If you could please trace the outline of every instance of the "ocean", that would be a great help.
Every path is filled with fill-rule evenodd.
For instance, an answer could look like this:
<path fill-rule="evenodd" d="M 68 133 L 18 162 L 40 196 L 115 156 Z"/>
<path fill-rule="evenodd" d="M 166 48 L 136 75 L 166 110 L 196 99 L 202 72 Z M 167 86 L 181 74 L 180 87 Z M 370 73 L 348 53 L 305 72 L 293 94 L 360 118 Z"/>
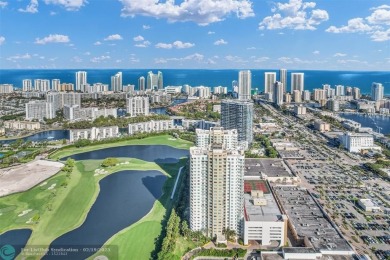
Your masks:
<path fill-rule="evenodd" d="M 123 85 L 132 84 L 137 86 L 138 78 L 142 76 L 146 78 L 148 70 L 157 73 L 158 69 L 125 69 L 121 70 L 115 69 L 66 69 L 44 70 L 8 70 L 2 69 L 0 72 L 0 84 L 13 84 L 14 87 L 21 88 L 23 79 L 60 79 L 61 83 L 75 83 L 75 75 L 76 71 L 82 70 L 87 72 L 87 80 L 89 84 L 98 83 L 110 84 L 111 76 L 116 74 L 119 70 L 123 72 Z M 338 85 L 357 87 L 361 88 L 361 93 L 370 93 L 371 83 L 376 82 L 383 83 L 385 94 L 390 94 L 390 71 L 331 71 L 309 70 L 288 70 L 288 83 L 287 90 L 290 90 L 290 72 L 301 72 L 305 73 L 304 84 L 306 90 L 312 90 L 316 88 L 321 88 L 323 84 Z M 220 86 L 224 86 L 231 90 L 233 80 L 238 80 L 238 69 L 215 70 L 173 69 L 162 69 L 164 82 L 164 86 L 177 86 L 187 84 L 191 86 L 198 86 L 202 85 L 210 87 Z M 256 88 L 262 92 L 264 88 L 264 72 L 277 72 L 277 80 L 279 77 L 279 70 L 251 70 L 252 74 L 252 89 Z"/>

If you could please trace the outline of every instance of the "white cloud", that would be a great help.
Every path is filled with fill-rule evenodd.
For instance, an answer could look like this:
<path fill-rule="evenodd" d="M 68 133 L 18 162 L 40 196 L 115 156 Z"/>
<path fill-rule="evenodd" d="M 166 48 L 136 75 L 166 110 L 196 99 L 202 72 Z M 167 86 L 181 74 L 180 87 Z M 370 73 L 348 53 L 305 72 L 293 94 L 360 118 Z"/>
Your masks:
<path fill-rule="evenodd" d="M 107 55 L 106 56 L 104 55 L 101 56 L 92 58 L 90 61 L 94 63 L 99 63 L 106 60 L 111 59 L 111 57 Z"/>
<path fill-rule="evenodd" d="M 53 11 L 51 11 L 50 14 L 52 16 L 57 15 L 57 13 Z"/>
<path fill-rule="evenodd" d="M 156 64 L 162 64 L 167 63 L 171 61 L 179 62 L 184 61 L 190 61 L 203 62 L 204 60 L 204 55 L 197 53 L 195 53 L 184 57 L 178 58 L 157 58 L 154 60 Z"/>
<path fill-rule="evenodd" d="M 2 45 L 5 41 L 5 37 L 1 36 L 0 37 L 0 45 Z"/>
<path fill-rule="evenodd" d="M 43 45 L 47 43 L 66 43 L 70 42 L 70 41 L 69 37 L 65 35 L 55 34 L 50 34 L 50 35 L 41 39 L 37 38 L 36 39 L 35 43 Z"/>
<path fill-rule="evenodd" d="M 229 43 L 223 39 L 220 39 L 216 41 L 215 40 L 214 45 L 225 45 Z"/>
<path fill-rule="evenodd" d="M 196 45 L 193 43 L 179 41 L 175 41 L 173 44 L 174 47 L 178 49 L 189 48 L 193 47 Z"/>
<path fill-rule="evenodd" d="M 390 9 L 390 5 L 381 5 L 381 6 L 370 8 L 370 10 L 385 9 Z"/>
<path fill-rule="evenodd" d="M 156 48 L 169 49 L 175 48 L 178 49 L 190 48 L 195 46 L 195 44 L 187 42 L 177 41 L 176 41 L 171 44 L 169 43 L 157 43 L 155 46 Z"/>
<path fill-rule="evenodd" d="M 225 55 L 225 60 L 229 61 L 230 62 L 242 63 L 246 63 L 247 61 L 238 56 L 228 55 L 226 57 Z"/>
<path fill-rule="evenodd" d="M 31 0 L 29 5 L 24 9 L 20 8 L 17 10 L 20 12 L 33 13 L 37 13 L 38 11 L 38 0 Z"/>
<path fill-rule="evenodd" d="M 217 63 L 213 60 L 211 59 L 210 59 L 208 59 L 207 62 L 208 64 L 212 64 L 213 65 Z"/>
<path fill-rule="evenodd" d="M 370 16 L 366 17 L 366 20 L 371 24 L 379 24 L 390 25 L 390 10 L 382 9 L 378 9 L 374 11 Z"/>
<path fill-rule="evenodd" d="M 266 29 L 270 30 L 279 29 L 285 29 L 283 28 L 298 30 L 315 30 L 317 25 L 318 25 L 325 21 L 329 20 L 329 15 L 327 11 L 320 9 L 315 9 L 310 11 L 307 9 L 312 9 L 316 7 L 316 3 L 312 2 L 303 2 L 303 0 L 289 0 L 289 3 L 276 3 L 276 5 L 271 11 L 275 13 L 274 15 L 265 17 L 259 25 L 259 29 L 263 30 Z"/>
<path fill-rule="evenodd" d="M 367 62 L 354 59 L 349 59 L 345 60 L 337 60 L 337 62 L 341 64 L 356 63 L 367 63 Z"/>
<path fill-rule="evenodd" d="M 373 29 L 370 25 L 366 24 L 363 18 L 355 18 L 348 21 L 348 25 L 344 26 L 338 28 L 334 26 L 330 26 L 327 30 L 326 28 L 326 32 L 337 33 L 346 33 L 363 32 L 367 32 L 372 30 Z"/>
<path fill-rule="evenodd" d="M 144 37 L 140 35 L 139 35 L 135 37 L 134 36 L 133 40 L 138 42 L 139 41 L 144 41 Z"/>
<path fill-rule="evenodd" d="M 390 9 L 390 5 L 380 5 L 382 6 L 370 8 L 371 14 L 365 18 L 354 18 L 349 20 L 346 25 L 339 27 L 331 26 L 325 31 L 333 33 L 364 33 L 369 35 L 372 40 L 377 42 L 386 41 L 390 40 Z"/>
<path fill-rule="evenodd" d="M 123 5 L 122 12 L 122 16 L 129 16 L 133 17 L 137 15 L 168 19 L 169 22 L 175 22 L 182 21 L 180 22 L 191 21 L 197 23 L 200 25 L 205 25 L 223 20 L 230 15 L 234 14 L 241 19 L 254 16 L 254 14 L 251 1 L 247 0 L 221 0 L 217 1 L 203 0 L 184 0 L 179 4 L 175 4 L 175 1 L 171 0 L 162 2 L 154 0 L 119 0 Z"/>
<path fill-rule="evenodd" d="M 213 31 L 208 31 L 208 35 L 211 35 L 216 33 Z"/>
<path fill-rule="evenodd" d="M 5 8 L 8 4 L 8 2 L 4 1 L 0 1 L 0 8 Z"/>
<path fill-rule="evenodd" d="M 172 48 L 172 44 L 162 43 L 158 43 L 154 46 L 157 48 L 167 49 L 171 49 Z"/>
<path fill-rule="evenodd" d="M 148 41 L 142 41 L 144 42 L 134 45 L 136 47 L 145 48 L 149 46 L 150 46 L 151 43 Z"/>
<path fill-rule="evenodd" d="M 86 0 L 45 0 L 43 1 L 47 4 L 52 4 L 59 5 L 65 8 L 66 10 L 71 11 L 76 11 L 80 9 L 83 6 L 89 2 Z"/>
<path fill-rule="evenodd" d="M 87 51 L 88 52 L 86 52 L 83 54 L 87 56 L 91 55 L 91 53 Z"/>
<path fill-rule="evenodd" d="M 140 61 L 140 59 L 135 57 L 131 55 L 129 59 L 130 62 L 133 63 L 139 63 Z"/>
<path fill-rule="evenodd" d="M 320 51 L 316 50 L 312 52 L 312 53 L 316 55 L 320 54 Z"/>
<path fill-rule="evenodd" d="M 256 47 L 248 47 L 247 50 L 256 50 Z"/>
<path fill-rule="evenodd" d="M 144 25 L 142 26 L 144 30 L 147 30 L 151 28 L 149 25 Z"/>
<path fill-rule="evenodd" d="M 17 55 L 8 57 L 7 60 L 14 62 L 17 62 L 15 61 L 20 60 L 31 59 L 31 55 L 27 53 L 23 55 L 19 55 L 19 54 Z"/>
<path fill-rule="evenodd" d="M 110 35 L 103 40 L 108 41 L 122 40 L 123 39 L 121 35 L 117 34 L 112 34 L 114 35 Z"/>
<path fill-rule="evenodd" d="M 71 60 L 74 62 L 79 63 L 81 63 L 83 60 L 78 56 L 74 56 Z"/>
<path fill-rule="evenodd" d="M 379 42 L 386 41 L 390 40 L 390 28 L 385 31 L 377 31 L 373 32 L 372 36 L 371 34 L 371 39 L 374 41 Z"/>
<path fill-rule="evenodd" d="M 268 57 L 256 57 L 258 58 L 255 57 L 253 61 L 253 62 L 258 63 L 260 63 L 268 61 L 270 58 Z"/>
<path fill-rule="evenodd" d="M 343 53 L 336 53 L 332 56 L 335 57 L 344 57 L 348 55 L 344 53 Z"/>
<path fill-rule="evenodd" d="M 95 46 L 100 45 L 103 44 L 99 41 L 95 42 L 94 45 L 97 45 Z"/>

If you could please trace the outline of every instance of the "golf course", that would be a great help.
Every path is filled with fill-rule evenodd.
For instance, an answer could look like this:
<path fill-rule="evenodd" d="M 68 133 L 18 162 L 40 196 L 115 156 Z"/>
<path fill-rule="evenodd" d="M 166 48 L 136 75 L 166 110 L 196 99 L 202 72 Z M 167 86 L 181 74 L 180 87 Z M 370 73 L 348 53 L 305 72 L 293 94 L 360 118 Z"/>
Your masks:
<path fill-rule="evenodd" d="M 57 239 L 65 234 L 71 233 L 84 224 L 101 191 L 100 181 L 113 174 L 125 171 L 145 171 L 143 172 L 157 171 L 164 175 L 166 179 L 162 186 L 162 190 L 158 194 L 147 213 L 132 224 L 111 235 L 100 247 L 115 249 L 110 251 L 102 250 L 95 253 L 90 259 L 100 255 L 122 259 L 149 259 L 155 247 L 155 240 L 161 234 L 163 218 L 178 198 L 175 195 L 171 201 L 171 196 L 179 169 L 187 164 L 187 160 L 183 155 L 174 162 L 166 162 L 155 157 L 150 160 L 141 160 L 127 154 L 121 154 L 115 165 L 103 167 L 102 163 L 105 158 L 89 160 L 67 160 L 66 171 L 65 169 L 34 187 L 24 192 L 14 194 L 0 198 L 0 235 L 8 231 L 18 229 L 31 229 L 32 233 L 26 246 L 39 246 L 47 249 Z M 140 150 L 155 145 L 184 150 L 188 150 L 192 143 L 184 140 L 172 138 L 169 134 L 141 139 L 130 140 L 113 143 L 94 145 L 79 148 L 73 147 L 66 148 L 54 153 L 49 157 L 53 160 L 59 160 L 65 157 L 83 153 L 92 153 L 98 150 L 116 147 L 121 148 L 125 146 L 140 146 Z M 161 154 L 161 158 L 176 157 L 170 154 Z M 44 253 L 42 253 L 28 259 L 40 259 Z M 184 252 L 177 252 L 179 257 Z M 183 174 L 181 174 L 178 185 Z"/>

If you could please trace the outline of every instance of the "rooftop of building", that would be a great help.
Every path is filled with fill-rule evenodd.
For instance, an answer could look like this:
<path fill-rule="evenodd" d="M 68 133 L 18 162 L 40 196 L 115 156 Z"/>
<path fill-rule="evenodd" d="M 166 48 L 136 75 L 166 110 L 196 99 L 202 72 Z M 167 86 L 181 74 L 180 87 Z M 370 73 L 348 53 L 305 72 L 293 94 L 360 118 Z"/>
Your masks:
<path fill-rule="evenodd" d="M 329 255 L 323 254 L 320 258 L 316 258 L 316 260 L 350 260 L 354 259 L 353 256 L 349 255 Z M 273 252 L 262 252 L 261 256 L 263 260 L 280 260 L 284 259 L 282 252 L 277 253 Z"/>
<path fill-rule="evenodd" d="M 301 238 L 307 237 L 315 249 L 322 252 L 333 251 L 352 251 L 349 245 L 341 236 L 310 195 L 306 189 L 294 186 L 276 186 L 274 189 L 275 193 L 288 217 L 298 236 Z"/>
<path fill-rule="evenodd" d="M 244 196 L 245 218 L 248 221 L 282 221 L 282 214 L 268 185 L 266 181 L 262 180 L 244 180 Z M 263 201 L 265 205 L 254 205 L 254 199 L 259 199 Z M 252 190 L 257 195 L 260 195 L 254 198 L 251 195 Z"/>
<path fill-rule="evenodd" d="M 347 132 L 343 134 L 353 137 L 373 137 L 373 135 L 366 133 L 359 133 L 351 132 Z"/>
<path fill-rule="evenodd" d="M 253 204 L 253 198 L 250 194 L 246 193 L 244 195 L 245 218 L 246 221 L 282 221 L 282 215 L 280 210 L 272 194 L 263 194 L 262 199 L 266 200 L 266 205 L 258 206 Z"/>
<path fill-rule="evenodd" d="M 245 176 L 262 176 L 263 174 L 268 176 L 269 177 L 289 177 L 293 176 L 291 172 L 285 164 L 282 159 L 245 159 L 245 173 L 244 171 Z"/>
<path fill-rule="evenodd" d="M 366 207 L 377 207 L 377 205 L 370 199 L 359 199 L 360 203 L 364 205 Z"/>

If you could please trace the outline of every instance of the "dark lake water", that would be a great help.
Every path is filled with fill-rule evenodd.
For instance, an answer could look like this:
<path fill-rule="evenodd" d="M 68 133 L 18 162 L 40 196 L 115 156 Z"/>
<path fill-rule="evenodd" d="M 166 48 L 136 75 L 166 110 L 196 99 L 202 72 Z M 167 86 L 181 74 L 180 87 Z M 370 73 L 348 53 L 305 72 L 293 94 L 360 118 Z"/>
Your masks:
<path fill-rule="evenodd" d="M 109 157 L 127 157 L 140 159 L 146 161 L 160 163 L 177 163 L 180 157 L 186 157 L 189 155 L 189 151 L 185 149 L 179 149 L 164 145 L 130 145 L 128 146 L 124 146 L 107 148 L 91 152 L 87 152 L 73 155 L 62 158 L 62 160 L 66 160 L 67 158 L 71 158 L 77 160 L 102 159 Z"/>
<path fill-rule="evenodd" d="M 3 258 L 1 254 L 5 254 L 5 250 L 7 246 L 8 248 L 8 252 L 12 252 L 12 247 L 15 251 L 15 257 L 20 253 L 22 249 L 26 244 L 32 232 L 32 230 L 28 229 L 19 229 L 15 230 L 11 230 L 4 233 L 0 235 L 0 249 L 1 247 L 0 259 L 8 259 L 4 257 Z M 7 258 L 10 259 L 14 259 L 12 258 Z"/>
<path fill-rule="evenodd" d="M 162 188 L 166 178 L 161 172 L 155 171 L 122 171 L 109 175 L 100 181 L 100 192 L 85 221 L 80 227 L 65 234 L 53 241 L 48 252 L 53 252 L 53 249 L 70 248 L 79 248 L 78 253 L 68 253 L 64 256 L 58 255 L 53 256 L 47 255 L 42 259 L 76 259 L 84 259 L 94 254 L 94 252 L 83 251 L 83 248 L 99 248 L 113 235 L 136 222 L 148 213 L 151 209 L 154 203 L 162 194 Z M 109 249 L 116 250 L 115 248 Z"/>
<path fill-rule="evenodd" d="M 24 141 L 31 141 L 35 142 L 42 141 L 47 141 L 56 140 L 69 139 L 69 131 L 67 130 L 51 130 L 42 132 L 26 137 L 22 138 Z M 0 143 L 1 144 L 11 143 L 16 141 L 18 139 L 10 139 L 8 140 L 1 140 Z"/>
<path fill-rule="evenodd" d="M 359 123 L 364 127 L 371 127 L 374 131 L 378 132 L 379 129 L 381 134 L 390 134 L 390 117 L 388 116 L 374 115 L 351 114 L 345 113 L 340 113 L 341 117 L 355 121 Z"/>

